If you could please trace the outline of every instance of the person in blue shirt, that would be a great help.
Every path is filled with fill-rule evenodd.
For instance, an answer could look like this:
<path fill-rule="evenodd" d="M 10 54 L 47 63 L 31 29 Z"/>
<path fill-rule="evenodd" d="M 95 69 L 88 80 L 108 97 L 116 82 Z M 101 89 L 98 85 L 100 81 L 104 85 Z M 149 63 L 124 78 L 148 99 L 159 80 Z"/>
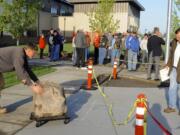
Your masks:
<path fill-rule="evenodd" d="M 137 36 L 137 34 L 138 33 L 134 32 L 132 34 L 127 37 L 126 42 L 126 48 L 128 51 L 128 71 L 136 71 L 137 59 L 137 58 L 139 51 L 140 44 L 139 40 Z"/>

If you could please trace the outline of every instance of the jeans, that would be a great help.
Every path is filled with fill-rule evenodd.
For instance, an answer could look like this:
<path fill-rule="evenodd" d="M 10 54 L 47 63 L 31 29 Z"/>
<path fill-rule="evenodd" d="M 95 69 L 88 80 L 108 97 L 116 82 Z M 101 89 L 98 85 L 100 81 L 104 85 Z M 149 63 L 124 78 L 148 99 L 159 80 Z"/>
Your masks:
<path fill-rule="evenodd" d="M 108 48 L 107 51 L 107 59 L 110 59 L 111 58 L 111 54 L 112 50 Z"/>
<path fill-rule="evenodd" d="M 86 62 L 89 58 L 89 47 L 85 48 L 85 60 Z"/>
<path fill-rule="evenodd" d="M 99 51 L 99 61 L 98 61 L 100 65 L 101 63 L 101 66 L 104 62 L 104 60 L 106 56 L 106 48 L 101 48 L 100 46 Z"/>
<path fill-rule="evenodd" d="M 76 49 L 77 48 L 73 47 L 72 60 L 73 65 L 77 64 L 76 63 L 77 56 Z"/>
<path fill-rule="evenodd" d="M 51 49 L 52 49 L 51 52 L 51 60 L 53 61 L 55 61 L 59 60 L 59 52 L 60 48 L 59 50 L 60 46 L 61 45 L 53 45 Z"/>
<path fill-rule="evenodd" d="M 178 81 L 176 80 L 177 78 L 177 69 L 175 68 L 173 68 L 170 75 L 170 85 L 168 93 L 169 103 L 169 107 L 172 108 L 176 108 L 177 102 L 177 98 L 178 100 L 178 108 L 180 111 L 180 92 L 179 87 L 180 89 L 180 84 L 176 82 Z"/>
<path fill-rule="evenodd" d="M 137 54 L 139 53 L 135 52 L 131 51 L 133 50 L 128 50 L 128 69 L 129 71 L 134 70 L 136 70 L 137 60 Z"/>
<path fill-rule="evenodd" d="M 152 63 L 154 63 L 155 60 L 155 78 L 153 79 L 159 79 L 159 66 L 160 60 L 160 56 L 154 56 L 153 58 L 153 53 L 151 52 L 149 56 L 149 63 L 150 63 L 148 67 L 148 73 L 147 77 L 150 78 L 151 78 L 151 75 Z"/>
<path fill-rule="evenodd" d="M 114 65 L 114 60 L 116 59 L 119 66 L 120 51 L 119 49 L 113 49 L 111 53 L 111 64 Z"/>

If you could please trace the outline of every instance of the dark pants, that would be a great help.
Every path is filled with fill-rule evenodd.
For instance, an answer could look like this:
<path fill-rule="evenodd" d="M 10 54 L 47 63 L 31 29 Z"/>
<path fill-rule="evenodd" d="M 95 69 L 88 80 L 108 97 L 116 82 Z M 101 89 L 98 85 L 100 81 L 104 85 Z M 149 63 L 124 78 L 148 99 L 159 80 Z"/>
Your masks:
<path fill-rule="evenodd" d="M 44 49 L 40 49 L 40 59 L 43 59 L 43 53 Z"/>
<path fill-rule="evenodd" d="M 48 55 L 50 58 L 51 54 L 51 49 L 52 45 L 48 44 Z"/>
<path fill-rule="evenodd" d="M 98 63 L 99 55 L 99 49 L 100 48 L 94 47 L 94 64 L 97 64 Z"/>
<path fill-rule="evenodd" d="M 160 60 L 160 56 L 153 56 L 153 55 L 152 51 L 149 55 L 149 63 L 150 63 L 148 67 L 148 73 L 147 78 L 151 78 L 151 70 L 154 62 L 155 66 L 155 78 L 153 79 L 159 79 L 159 72 L 160 64 L 159 66 Z"/>
<path fill-rule="evenodd" d="M 77 57 L 76 62 L 77 67 L 81 67 L 79 66 L 84 67 L 85 67 L 85 48 L 76 48 Z"/>
<path fill-rule="evenodd" d="M 60 45 L 59 52 L 59 56 L 61 59 L 63 50 L 63 45 L 64 44 Z"/>

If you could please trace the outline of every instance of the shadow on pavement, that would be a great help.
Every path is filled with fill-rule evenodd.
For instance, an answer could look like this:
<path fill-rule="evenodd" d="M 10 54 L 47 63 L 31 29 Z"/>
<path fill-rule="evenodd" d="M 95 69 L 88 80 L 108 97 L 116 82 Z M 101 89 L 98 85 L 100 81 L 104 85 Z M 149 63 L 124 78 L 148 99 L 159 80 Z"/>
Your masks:
<path fill-rule="evenodd" d="M 0 135 L 6 135 L 8 134 L 0 130 Z"/>
<path fill-rule="evenodd" d="M 79 89 L 82 85 L 83 84 L 87 81 L 84 79 L 80 79 L 82 80 L 74 80 L 61 83 L 60 85 L 64 87 L 70 87 L 68 86 L 74 87 L 72 86 L 76 87 L 79 87 Z"/>
<path fill-rule="evenodd" d="M 85 91 L 79 91 L 78 93 L 74 94 L 67 98 L 68 112 L 69 117 L 70 115 L 71 120 L 73 120 L 77 118 L 78 117 L 77 113 L 83 106 L 84 105 L 86 104 L 91 96 L 91 94 Z"/>
<path fill-rule="evenodd" d="M 80 80 L 74 80 L 65 82 L 60 84 L 61 87 L 63 87 L 65 94 L 74 94 L 78 92 L 86 81 L 87 80 L 82 79 Z"/>
<path fill-rule="evenodd" d="M 171 128 L 166 119 L 163 115 L 161 111 L 162 109 L 160 105 L 161 104 L 154 104 L 150 110 L 159 122 L 170 132 L 171 132 Z M 158 127 L 158 126 L 148 114 L 147 130 L 147 135 L 164 135 L 163 131 Z"/>
<path fill-rule="evenodd" d="M 27 103 L 32 101 L 32 97 L 27 97 L 29 98 L 26 98 L 22 100 L 20 100 L 14 103 L 10 104 L 6 106 L 8 113 L 15 111 L 17 108 Z M 0 133 L 0 135 L 1 135 L 1 134 Z"/>

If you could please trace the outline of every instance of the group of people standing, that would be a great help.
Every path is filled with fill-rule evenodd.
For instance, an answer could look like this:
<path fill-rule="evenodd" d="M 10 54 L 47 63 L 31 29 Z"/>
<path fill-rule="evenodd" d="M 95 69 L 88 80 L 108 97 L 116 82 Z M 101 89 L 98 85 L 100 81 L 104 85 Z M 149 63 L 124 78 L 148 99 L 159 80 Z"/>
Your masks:
<path fill-rule="evenodd" d="M 50 29 L 47 39 L 45 38 L 44 34 L 41 34 L 39 40 L 40 55 L 40 59 L 43 59 L 43 53 L 46 46 L 46 43 L 48 43 L 48 54 L 51 62 L 52 61 L 56 61 L 60 60 L 60 59 L 62 55 L 63 48 L 64 42 L 64 38 L 58 30 L 56 30 Z"/>
<path fill-rule="evenodd" d="M 147 68 L 147 80 L 151 79 L 152 66 L 154 65 L 155 75 L 154 80 L 159 82 L 160 59 L 163 53 L 162 49 L 162 45 L 165 45 L 165 42 L 160 31 L 158 27 L 155 27 L 152 34 L 146 34 L 146 32 L 141 40 L 135 31 L 128 31 L 120 36 L 117 34 L 112 35 L 111 33 L 104 33 L 101 35 L 95 32 L 93 41 L 94 49 L 94 60 L 95 64 L 103 65 L 105 58 L 109 59 L 111 56 L 111 64 L 113 64 L 114 60 L 122 61 L 123 64 L 127 64 L 128 68 L 128 71 L 136 71 L 138 60 L 142 64 Z M 170 85 L 168 93 L 168 107 L 164 109 L 164 113 L 171 113 L 176 111 L 177 99 L 178 103 L 179 114 L 180 116 L 180 100 L 176 97 L 180 96 L 178 90 L 180 86 L 180 32 L 180 28 L 175 31 L 176 37 L 172 42 L 171 45 L 170 57 L 166 66 L 169 70 L 170 80 Z M 74 57 L 76 54 L 76 59 L 74 64 L 79 67 L 85 67 L 85 58 L 88 59 L 88 54 L 87 56 L 86 50 L 88 50 L 91 40 L 89 34 L 88 36 L 80 29 L 75 36 L 74 34 L 73 42 L 74 52 Z M 123 59 L 120 59 L 122 55 L 124 55 Z"/>
<path fill-rule="evenodd" d="M 160 57 L 162 54 L 162 49 L 161 45 L 165 45 L 165 42 L 160 31 L 158 27 L 155 27 L 153 33 L 151 34 L 147 34 L 145 33 L 142 39 L 140 38 L 135 30 L 133 31 L 128 31 L 125 33 L 117 33 L 113 34 L 110 32 L 103 33 L 95 32 L 93 38 L 92 42 L 94 47 L 94 64 L 96 64 L 103 65 L 105 61 L 103 60 L 108 59 L 106 60 L 110 59 L 111 63 L 112 66 L 115 60 L 120 64 L 120 62 L 124 64 L 128 67 L 128 71 L 136 71 L 137 69 L 137 65 L 138 61 L 142 63 L 143 64 L 147 65 L 146 67 L 148 68 L 147 75 L 147 80 L 151 79 L 151 73 L 153 64 L 155 64 L 155 80 L 159 80 L 159 67 Z M 85 68 L 85 62 L 88 60 L 89 56 L 89 47 L 91 43 L 91 37 L 88 32 L 83 32 L 83 30 L 78 30 L 76 34 L 73 35 L 73 41 L 72 39 L 73 49 L 73 62 L 74 66 Z"/>
<path fill-rule="evenodd" d="M 120 63 L 121 58 L 123 58 L 122 62 L 123 60 L 127 61 L 127 57 L 129 62 L 128 65 L 128 67 L 129 71 L 134 70 L 136 70 L 137 55 L 138 55 L 140 43 L 139 44 L 139 40 L 135 31 L 131 33 L 128 30 L 127 33 L 122 33 L 124 34 L 119 33 L 111 34 L 111 32 L 102 34 L 102 36 L 97 36 L 97 34 L 95 35 L 93 45 L 94 43 L 94 58 L 95 64 L 97 63 L 101 65 L 104 63 L 104 59 L 110 59 L 111 63 L 113 66 L 115 59 L 119 65 Z M 121 57 L 122 56 L 124 57 Z"/>

